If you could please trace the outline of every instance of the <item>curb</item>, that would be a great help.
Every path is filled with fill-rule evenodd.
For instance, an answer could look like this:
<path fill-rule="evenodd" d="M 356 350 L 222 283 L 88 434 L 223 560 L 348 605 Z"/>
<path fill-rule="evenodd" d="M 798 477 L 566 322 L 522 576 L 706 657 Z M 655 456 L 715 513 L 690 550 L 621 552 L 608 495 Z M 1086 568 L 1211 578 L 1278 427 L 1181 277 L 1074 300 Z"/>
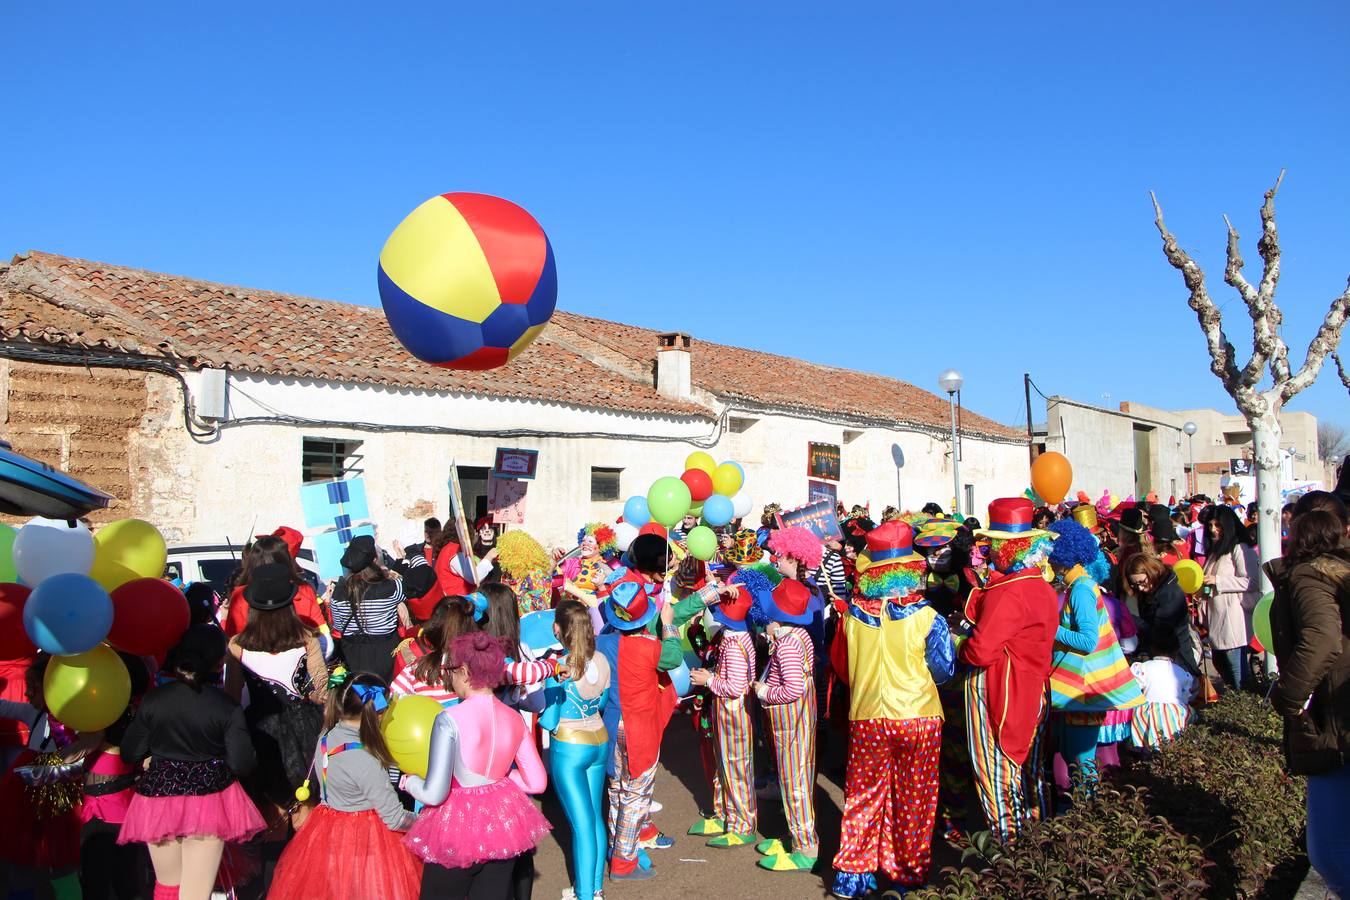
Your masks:
<path fill-rule="evenodd" d="M 1320 875 L 1310 867 L 1307 875 L 1294 896 L 1294 900 L 1324 900 L 1332 896 Z"/>

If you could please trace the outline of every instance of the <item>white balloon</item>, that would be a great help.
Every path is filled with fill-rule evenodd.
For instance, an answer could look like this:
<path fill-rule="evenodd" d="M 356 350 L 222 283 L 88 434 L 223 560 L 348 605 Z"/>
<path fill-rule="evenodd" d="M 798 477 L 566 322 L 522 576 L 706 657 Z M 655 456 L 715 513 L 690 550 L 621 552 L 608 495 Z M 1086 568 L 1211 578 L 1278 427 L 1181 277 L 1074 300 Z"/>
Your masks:
<path fill-rule="evenodd" d="M 19 577 L 26 585 L 35 588 L 45 579 L 53 575 L 71 573 L 87 576 L 94 562 L 95 546 L 92 534 L 85 525 L 77 521 L 72 528 L 66 521 L 35 517 L 19 529 L 13 545 L 13 558 Z"/>
<path fill-rule="evenodd" d="M 614 529 L 617 549 L 621 552 L 626 552 L 634 539 L 638 536 L 639 532 L 637 528 L 628 522 L 620 522 L 615 525 Z"/>
<path fill-rule="evenodd" d="M 734 518 L 743 518 L 748 515 L 754 503 L 749 493 L 743 489 L 732 497 L 733 511 Z"/>

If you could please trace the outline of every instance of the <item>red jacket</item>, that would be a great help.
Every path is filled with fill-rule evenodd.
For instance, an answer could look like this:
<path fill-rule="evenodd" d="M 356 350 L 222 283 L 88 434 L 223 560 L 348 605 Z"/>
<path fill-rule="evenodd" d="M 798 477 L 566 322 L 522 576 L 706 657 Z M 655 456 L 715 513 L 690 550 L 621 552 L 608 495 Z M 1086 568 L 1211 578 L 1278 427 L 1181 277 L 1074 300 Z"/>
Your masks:
<path fill-rule="evenodd" d="M 1039 567 L 1009 575 L 994 571 L 983 589 L 975 588 L 966 602 L 965 616 L 975 623 L 974 633 L 961 647 L 960 658 L 974 667 L 987 669 L 986 696 L 995 738 L 1003 752 L 1020 766 L 1027 759 L 1044 704 L 1055 636 L 1059 621 L 1059 606 L 1056 592 L 1043 578 Z"/>
<path fill-rule="evenodd" d="M 316 628 L 327 623 L 313 588 L 309 584 L 304 584 L 299 587 L 293 602 L 300 619 L 310 626 Z M 228 614 L 222 627 L 226 634 L 231 637 L 241 633 L 247 623 L 249 606 L 243 594 L 244 588 L 240 586 L 235 588 L 231 595 Z"/>

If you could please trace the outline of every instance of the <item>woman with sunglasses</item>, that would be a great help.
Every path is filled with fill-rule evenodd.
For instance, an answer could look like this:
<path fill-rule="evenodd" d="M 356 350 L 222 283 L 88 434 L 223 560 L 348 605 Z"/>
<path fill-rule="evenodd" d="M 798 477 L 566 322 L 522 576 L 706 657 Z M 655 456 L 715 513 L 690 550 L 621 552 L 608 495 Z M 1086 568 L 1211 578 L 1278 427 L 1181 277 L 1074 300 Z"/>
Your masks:
<path fill-rule="evenodd" d="M 1154 631 L 1164 629 L 1174 631 L 1179 645 L 1177 663 L 1191 675 L 1198 677 L 1203 673 L 1190 627 L 1190 619 L 1185 596 L 1172 569 L 1155 556 L 1144 553 L 1136 553 L 1124 562 L 1122 580 L 1128 594 L 1136 598 L 1141 622 L 1140 646 L 1149 646 Z"/>

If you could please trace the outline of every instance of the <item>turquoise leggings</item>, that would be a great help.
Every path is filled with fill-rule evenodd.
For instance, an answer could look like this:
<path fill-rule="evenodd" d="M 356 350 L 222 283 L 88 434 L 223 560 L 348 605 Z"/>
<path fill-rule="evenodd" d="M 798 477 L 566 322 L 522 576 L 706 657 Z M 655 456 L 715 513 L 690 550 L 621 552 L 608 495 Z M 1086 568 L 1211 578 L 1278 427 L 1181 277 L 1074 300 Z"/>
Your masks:
<path fill-rule="evenodd" d="M 590 745 L 566 743 L 555 738 L 550 742 L 549 765 L 552 782 L 572 829 L 572 858 L 574 870 L 574 884 L 577 900 L 592 900 L 594 893 L 602 889 L 606 852 L 606 823 L 601 809 L 606 773 L 605 758 L 608 744 Z"/>

